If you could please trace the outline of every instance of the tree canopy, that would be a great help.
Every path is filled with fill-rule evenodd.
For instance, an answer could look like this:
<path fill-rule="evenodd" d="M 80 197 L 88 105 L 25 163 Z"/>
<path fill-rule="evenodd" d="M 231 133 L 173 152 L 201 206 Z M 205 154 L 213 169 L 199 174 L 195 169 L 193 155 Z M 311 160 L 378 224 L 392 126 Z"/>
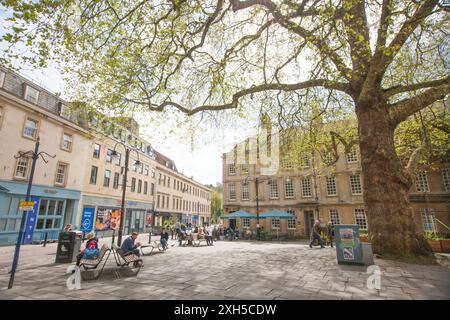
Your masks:
<path fill-rule="evenodd" d="M 11 10 L 10 29 L 2 38 L 10 45 L 2 59 L 4 63 L 15 57 L 43 65 L 50 59 L 59 60 L 66 71 L 77 75 L 75 88 L 79 95 L 91 103 L 116 109 L 124 107 L 160 111 L 170 106 L 188 114 L 211 110 L 238 108 L 254 103 L 253 96 L 261 99 L 273 93 L 284 92 L 291 93 L 314 87 L 320 87 L 350 95 L 355 100 L 362 99 L 375 86 L 382 86 L 384 95 L 393 103 L 391 112 L 395 122 L 399 122 L 449 92 L 448 59 L 449 55 L 448 34 L 448 9 L 439 4 L 438 0 L 413 1 L 329 0 L 246 0 L 166 0 L 153 1 L 103 0 L 21 0 L 15 1 L 1 0 L 1 4 Z M 21 52 L 16 51 L 18 42 L 24 44 L 27 48 Z"/>

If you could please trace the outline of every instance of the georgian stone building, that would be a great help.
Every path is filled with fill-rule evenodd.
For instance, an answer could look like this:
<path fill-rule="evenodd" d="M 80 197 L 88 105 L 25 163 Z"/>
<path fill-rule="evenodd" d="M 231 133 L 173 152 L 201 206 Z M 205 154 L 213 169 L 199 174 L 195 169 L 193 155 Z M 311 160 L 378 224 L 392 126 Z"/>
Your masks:
<path fill-rule="evenodd" d="M 146 232 L 151 224 L 158 226 L 171 215 L 182 221 L 203 224 L 210 223 L 210 191 L 192 178 L 187 177 L 177 171 L 174 161 L 153 149 L 150 143 L 139 136 L 139 125 L 132 119 L 123 119 L 118 126 L 117 121 L 105 119 L 108 132 L 97 132 L 94 128 L 99 119 L 87 116 L 83 113 L 70 107 L 69 103 L 23 76 L 0 66 L 0 245 L 16 243 L 22 213 L 18 207 L 25 198 L 32 162 L 30 156 L 15 158 L 18 153 L 33 150 L 39 136 L 41 150 L 54 157 L 46 156 L 46 164 L 41 158 L 37 162 L 31 193 L 38 203 L 38 213 L 33 240 L 42 240 L 47 232 L 49 239 L 56 239 L 64 225 L 70 223 L 76 230 L 80 228 L 83 211 L 91 209 L 95 217 L 93 229 L 107 236 L 111 233 L 105 221 L 108 216 L 120 212 L 124 171 L 125 147 L 131 149 L 129 160 L 123 230 L 126 235 L 132 231 Z M 141 165 L 134 166 L 137 159 Z"/>
<path fill-rule="evenodd" d="M 301 165 L 297 166 L 286 159 L 281 158 L 278 171 L 273 175 L 262 175 L 262 166 L 258 164 L 240 164 L 226 159 L 233 159 L 231 152 L 223 155 L 223 205 L 225 214 L 240 210 L 256 214 L 257 205 L 256 196 L 256 188 L 258 188 L 258 205 L 260 214 L 276 209 L 292 213 L 292 219 L 260 219 L 260 224 L 265 230 L 293 237 L 309 237 L 314 220 L 318 219 L 323 223 L 331 221 L 335 224 L 357 224 L 363 232 L 370 228 L 363 199 L 364 186 L 358 149 L 354 147 L 347 155 L 340 148 L 338 160 L 334 165 L 327 166 L 322 163 L 319 156 L 304 156 Z M 444 163 L 429 171 L 421 171 L 417 177 L 415 185 L 411 190 L 410 197 L 415 220 L 419 230 L 449 234 L 450 218 L 450 163 Z M 239 228 L 256 230 L 256 219 L 227 219 L 224 224 Z"/>

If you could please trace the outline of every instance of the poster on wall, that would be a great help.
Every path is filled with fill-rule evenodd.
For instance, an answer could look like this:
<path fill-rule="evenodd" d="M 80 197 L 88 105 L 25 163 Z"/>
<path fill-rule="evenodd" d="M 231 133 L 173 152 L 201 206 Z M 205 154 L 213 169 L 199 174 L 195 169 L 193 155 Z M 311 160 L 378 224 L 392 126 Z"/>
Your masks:
<path fill-rule="evenodd" d="M 146 227 L 150 227 L 152 226 L 153 218 L 153 214 L 147 212 L 145 218 L 145 223 Z"/>
<path fill-rule="evenodd" d="M 117 230 L 120 224 L 120 210 L 118 209 L 98 208 L 97 211 L 97 215 L 95 227 L 96 231 L 98 231 Z"/>

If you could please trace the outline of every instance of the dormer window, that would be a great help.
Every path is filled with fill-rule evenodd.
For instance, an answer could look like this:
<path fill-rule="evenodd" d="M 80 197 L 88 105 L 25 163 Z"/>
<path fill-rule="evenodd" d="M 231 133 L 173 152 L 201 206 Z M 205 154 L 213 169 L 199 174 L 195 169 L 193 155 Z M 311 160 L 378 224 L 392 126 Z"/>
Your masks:
<path fill-rule="evenodd" d="M 39 91 L 28 85 L 25 85 L 25 91 L 24 98 L 29 101 L 35 104 L 37 104 L 39 97 Z"/>

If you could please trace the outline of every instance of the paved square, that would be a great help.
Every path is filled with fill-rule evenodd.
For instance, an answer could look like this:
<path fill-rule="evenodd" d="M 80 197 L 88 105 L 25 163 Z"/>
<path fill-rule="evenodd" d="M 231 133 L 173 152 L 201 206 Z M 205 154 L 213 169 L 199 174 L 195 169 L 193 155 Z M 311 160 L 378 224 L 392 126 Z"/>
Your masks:
<path fill-rule="evenodd" d="M 363 266 L 348 266 L 338 265 L 335 256 L 335 249 L 327 248 L 323 249 L 315 248 L 311 249 L 304 243 L 237 242 L 219 241 L 213 246 L 181 247 L 177 244 L 166 252 L 143 257 L 144 266 L 138 276 L 128 276 L 124 270 L 118 273 L 112 254 L 108 262 L 105 273 L 99 280 L 81 281 L 81 290 L 69 290 L 66 286 L 68 264 L 54 264 L 56 244 L 49 244 L 45 247 L 39 246 L 23 246 L 13 289 L 7 290 L 13 251 L 13 247 L 0 247 L 0 299 L 192 299 L 196 300 L 215 299 L 223 300 L 236 299 L 413 299 L 450 299 L 450 269 L 442 266 L 417 265 L 379 259 L 374 259 L 381 272 L 381 290 L 367 288 L 367 280 L 370 275 Z M 111 239 L 101 239 L 99 244 L 110 243 Z M 141 235 L 139 241 L 145 243 L 148 238 Z M 171 239 L 170 244 L 177 243 Z"/>

